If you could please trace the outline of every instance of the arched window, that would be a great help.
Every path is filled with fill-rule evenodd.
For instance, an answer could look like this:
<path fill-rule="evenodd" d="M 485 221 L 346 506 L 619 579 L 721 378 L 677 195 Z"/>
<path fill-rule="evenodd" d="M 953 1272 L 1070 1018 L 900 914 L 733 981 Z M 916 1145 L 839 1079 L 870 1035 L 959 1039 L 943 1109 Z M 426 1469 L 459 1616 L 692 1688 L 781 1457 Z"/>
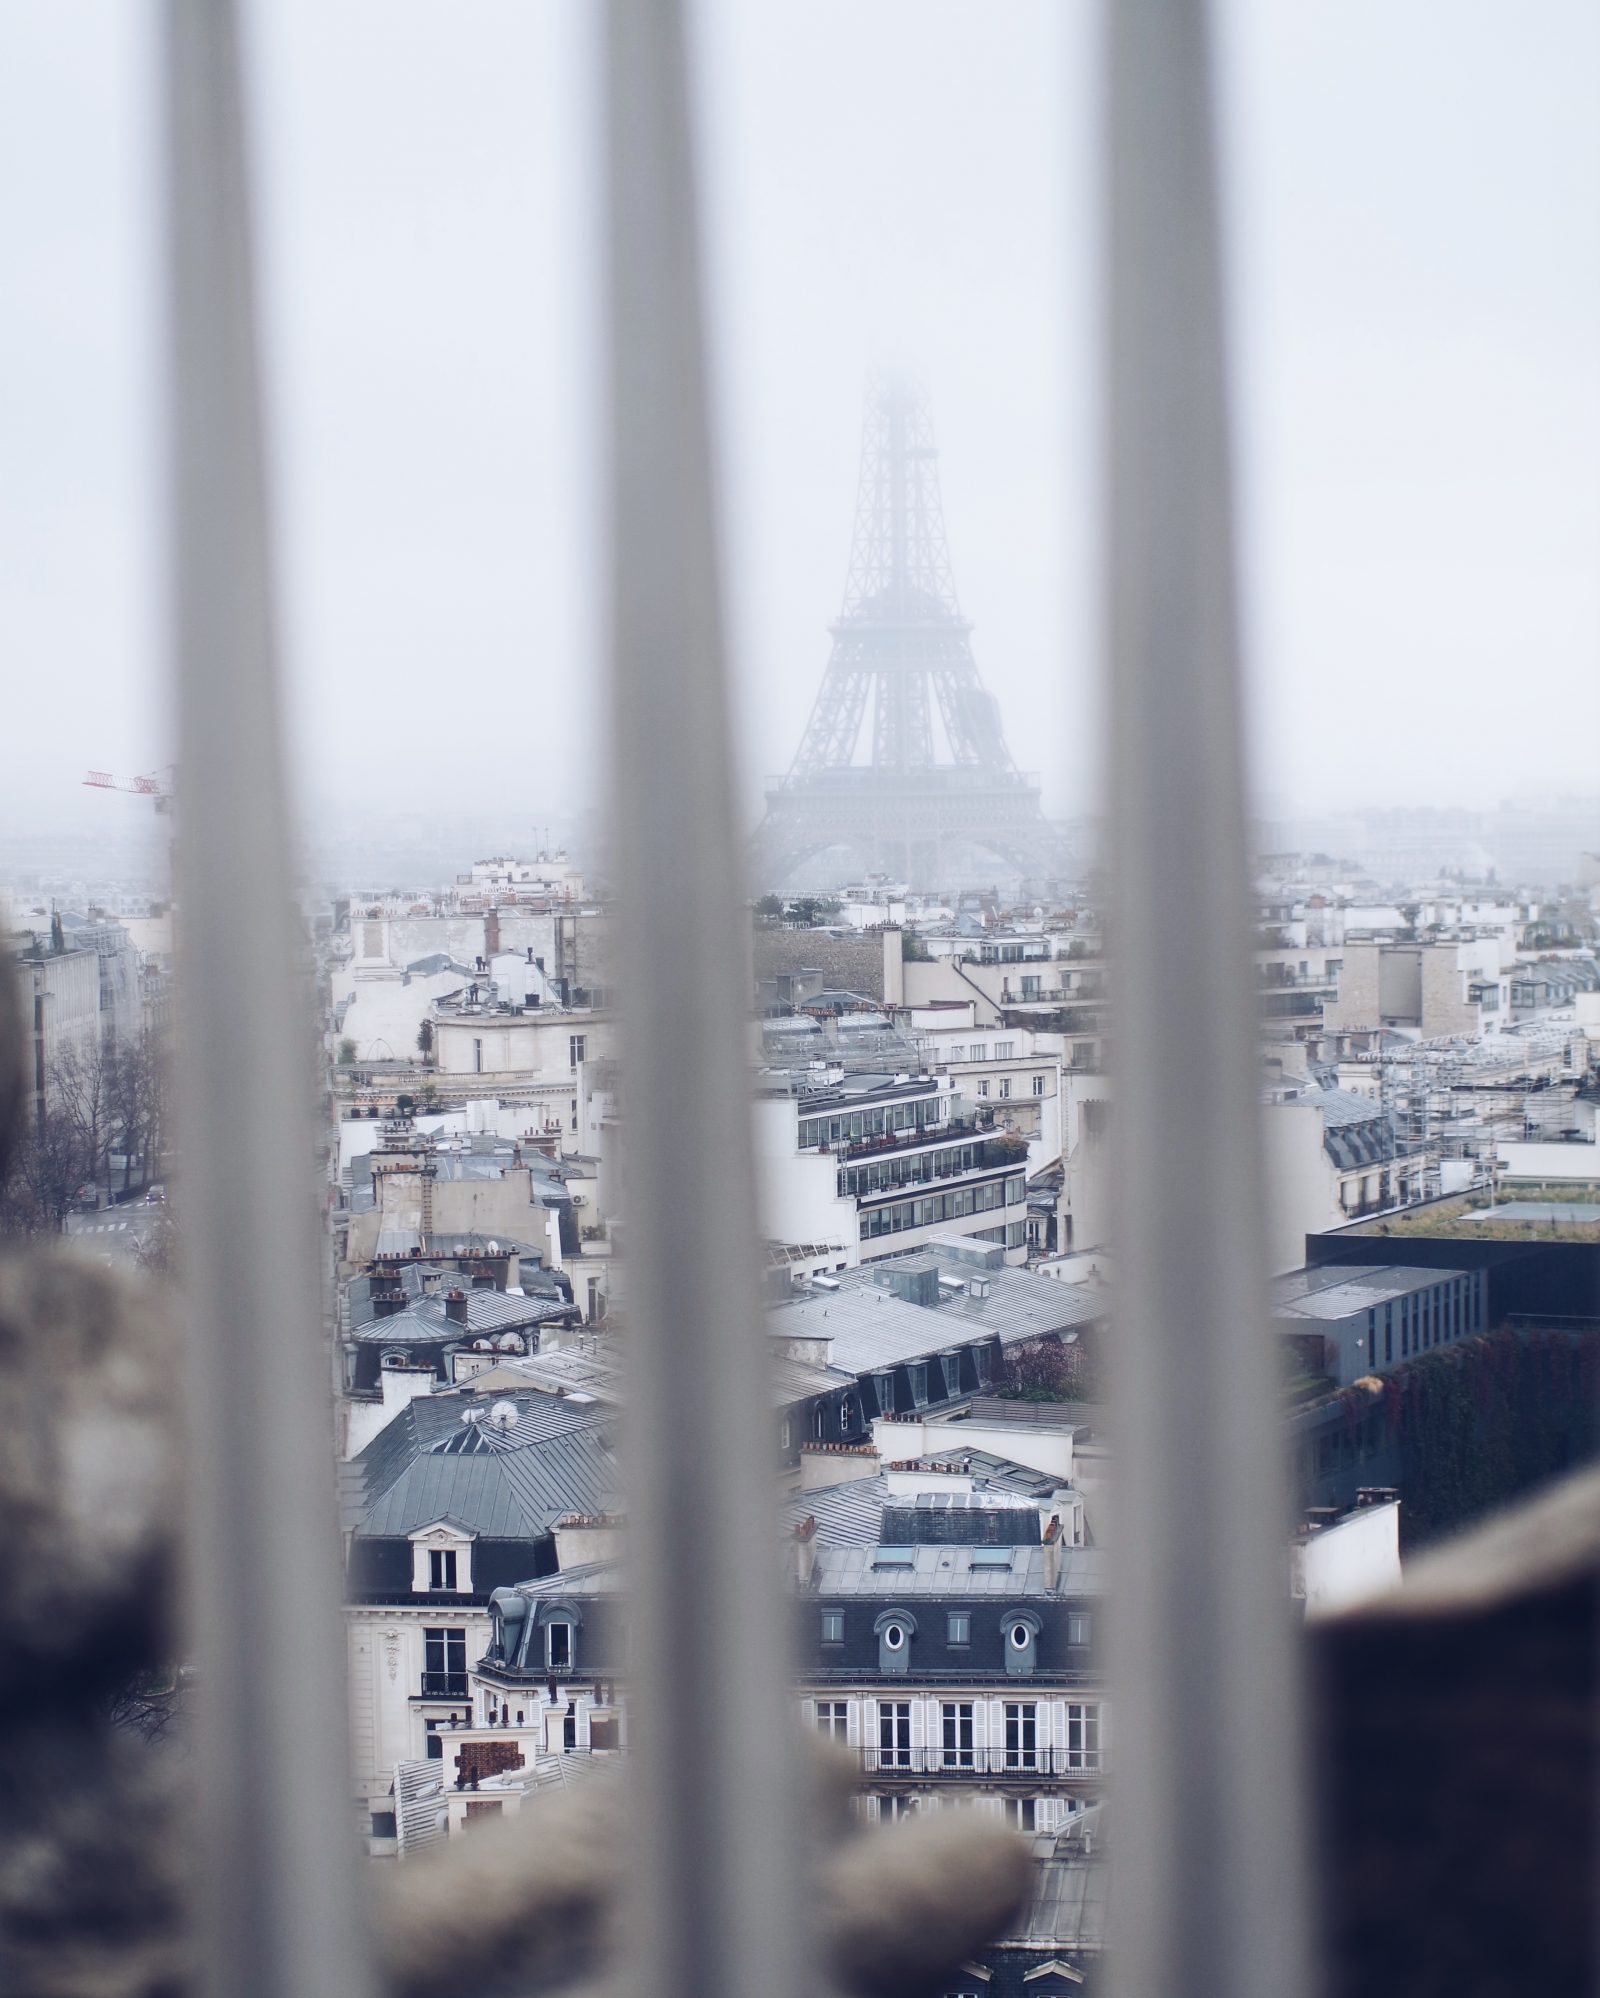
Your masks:
<path fill-rule="evenodd" d="M 552 1675 L 570 1673 L 576 1666 L 578 1638 L 582 1617 L 577 1604 L 568 1600 L 555 1600 L 540 1605 L 537 1618 L 542 1638 L 543 1665 L 546 1672 Z"/>

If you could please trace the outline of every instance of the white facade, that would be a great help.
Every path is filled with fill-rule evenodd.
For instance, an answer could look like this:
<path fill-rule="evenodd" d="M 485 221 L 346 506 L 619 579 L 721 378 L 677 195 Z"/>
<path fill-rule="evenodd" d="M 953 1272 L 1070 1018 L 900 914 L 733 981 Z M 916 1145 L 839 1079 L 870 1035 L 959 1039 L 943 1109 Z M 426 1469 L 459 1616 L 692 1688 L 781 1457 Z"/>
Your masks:
<path fill-rule="evenodd" d="M 61 954 L 22 959 L 18 967 L 28 1052 L 29 1116 L 36 1124 L 50 1095 L 52 1070 L 65 1056 L 93 1057 L 101 1046 L 100 983 L 99 959 L 93 950 L 69 949 Z"/>
<path fill-rule="evenodd" d="M 428 1653 L 426 1635 L 430 1629 L 461 1633 L 460 1651 L 467 1672 L 488 1647 L 491 1627 L 487 1611 L 474 1604 L 441 1600 L 438 1605 L 352 1604 L 346 1610 L 349 1666 L 351 1748 L 357 1794 L 367 1798 L 371 1809 L 385 1809 L 396 1762 L 424 1758 L 428 1751 L 429 1724 L 471 1712 L 470 1697 L 421 1697 Z"/>
<path fill-rule="evenodd" d="M 459 1009 L 434 1009 L 434 1063 L 441 1078 L 453 1075 L 504 1075 L 555 1086 L 567 1084 L 572 1100 L 571 1119 L 576 1130 L 579 1069 L 585 1060 L 614 1053 L 612 1020 L 608 1014 L 558 1009 L 517 1012 L 498 1008 L 465 1006 Z"/>
<path fill-rule="evenodd" d="M 944 1077 L 927 1076 L 922 1096 L 939 1101 L 942 1121 L 902 1132 L 882 1148 L 856 1145 L 843 1136 L 829 1144 L 803 1143 L 802 1119 L 808 1129 L 818 1119 L 842 1122 L 905 1097 L 803 1098 L 776 1091 L 756 1096 L 753 1121 L 765 1235 L 782 1244 L 840 1250 L 828 1266 L 853 1266 L 926 1245 L 942 1235 L 985 1236 L 1003 1243 L 1008 1262 L 1025 1261 L 1027 1157 L 1020 1138 L 1002 1132 L 949 1127 L 948 1119 L 965 1106 Z M 967 1147 L 976 1153 L 1009 1144 L 1016 1148 L 1016 1157 L 952 1167 L 924 1181 L 840 1190 L 845 1175 L 892 1171 L 915 1152 L 937 1152 L 948 1158 Z"/>
<path fill-rule="evenodd" d="M 1398 1500 L 1363 1506 L 1302 1539 L 1292 1548 L 1292 1595 L 1303 1600 L 1308 1619 L 1356 1608 L 1396 1587 L 1401 1579 Z"/>
<path fill-rule="evenodd" d="M 1591 1142 L 1501 1143 L 1496 1148 L 1501 1182 L 1516 1180 L 1563 1182 L 1600 1187 L 1600 1146 Z"/>

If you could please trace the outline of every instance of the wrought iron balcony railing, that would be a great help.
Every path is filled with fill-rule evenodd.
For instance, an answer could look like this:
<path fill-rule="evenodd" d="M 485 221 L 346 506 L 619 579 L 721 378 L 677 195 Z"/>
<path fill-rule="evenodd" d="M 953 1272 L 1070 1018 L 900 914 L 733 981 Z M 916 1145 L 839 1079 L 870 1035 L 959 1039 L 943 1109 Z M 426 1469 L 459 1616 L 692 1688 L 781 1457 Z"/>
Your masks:
<path fill-rule="evenodd" d="M 435 1672 L 423 1671 L 420 1676 L 418 1699 L 462 1701 L 469 1697 L 469 1686 L 468 1675 L 464 1672 Z"/>
<path fill-rule="evenodd" d="M 892 1748 L 862 1747 L 858 1752 L 862 1773 L 881 1777 L 1010 1778 L 1051 1777 L 1096 1780 L 1105 1772 L 1098 1752 L 1049 1747 L 1007 1749 L 991 1746 L 957 1749 L 929 1746 Z"/>

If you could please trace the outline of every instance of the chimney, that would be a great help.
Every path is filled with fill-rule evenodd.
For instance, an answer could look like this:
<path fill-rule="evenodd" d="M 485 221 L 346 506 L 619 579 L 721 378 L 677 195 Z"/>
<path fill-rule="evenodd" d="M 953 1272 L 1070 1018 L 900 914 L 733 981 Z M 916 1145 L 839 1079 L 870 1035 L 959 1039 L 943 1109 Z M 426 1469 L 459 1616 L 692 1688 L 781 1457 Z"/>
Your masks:
<path fill-rule="evenodd" d="M 591 1515 L 569 1514 L 558 1520 L 551 1531 L 559 1573 L 589 1563 L 619 1558 L 625 1522 L 622 1516 L 610 1514 Z"/>
<path fill-rule="evenodd" d="M 380 1384 L 383 1408 L 386 1416 L 404 1406 L 413 1399 L 432 1392 L 436 1382 L 433 1366 L 424 1364 L 390 1363 L 380 1368 Z"/>
<path fill-rule="evenodd" d="M 882 932 L 884 1003 L 890 1007 L 904 1005 L 903 935 L 899 926 L 887 925 Z"/>
<path fill-rule="evenodd" d="M 1063 1532 L 1061 1517 L 1059 1513 L 1052 1515 L 1043 1537 L 1044 1559 L 1044 1579 L 1046 1588 L 1054 1593 L 1059 1587 L 1060 1581 Z"/>
<path fill-rule="evenodd" d="M 458 1287 L 452 1289 L 446 1294 L 445 1303 L 446 1316 L 451 1322 L 465 1326 L 468 1321 L 468 1299 L 466 1293 Z"/>
<path fill-rule="evenodd" d="M 880 1468 L 880 1455 L 875 1446 L 869 1443 L 857 1445 L 811 1443 L 801 1446 L 799 1454 L 800 1491 L 806 1493 L 875 1476 Z"/>
<path fill-rule="evenodd" d="M 796 1581 L 803 1587 L 808 1587 L 812 1581 L 815 1565 L 815 1539 L 817 1527 L 814 1515 L 808 1515 L 794 1530 L 795 1565 Z"/>

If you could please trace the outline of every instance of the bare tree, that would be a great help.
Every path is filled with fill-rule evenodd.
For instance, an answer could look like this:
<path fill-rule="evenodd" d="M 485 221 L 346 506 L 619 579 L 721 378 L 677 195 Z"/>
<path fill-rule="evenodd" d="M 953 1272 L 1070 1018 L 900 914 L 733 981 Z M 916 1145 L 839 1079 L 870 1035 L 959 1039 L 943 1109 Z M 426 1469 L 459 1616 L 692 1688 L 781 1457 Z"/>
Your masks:
<path fill-rule="evenodd" d="M 91 1171 L 91 1156 L 77 1122 L 48 1097 L 42 1117 L 22 1130 L 4 1182 L 0 1184 L 0 1225 L 10 1232 L 31 1233 L 49 1230 L 60 1231 L 77 1194 Z"/>
<path fill-rule="evenodd" d="M 53 1099 L 59 1113 L 77 1130 L 86 1160 L 85 1179 L 92 1180 L 96 1188 L 110 1194 L 110 1155 L 115 1127 L 113 1072 L 114 1061 L 101 1046 L 63 1048 L 51 1065 L 47 1080 L 47 1097 Z"/>
<path fill-rule="evenodd" d="M 147 1179 L 157 1177 L 162 1169 L 162 1161 L 168 1139 L 170 1091 L 170 1045 L 164 1036 L 147 1031 L 140 1041 L 140 1140 L 142 1167 Z"/>
<path fill-rule="evenodd" d="M 122 1190 L 125 1195 L 136 1181 L 144 1185 L 159 1176 L 161 1154 L 165 1136 L 167 1065 L 165 1045 L 154 1033 L 146 1032 L 140 1039 L 107 1057 L 110 1111 L 124 1159 Z"/>

